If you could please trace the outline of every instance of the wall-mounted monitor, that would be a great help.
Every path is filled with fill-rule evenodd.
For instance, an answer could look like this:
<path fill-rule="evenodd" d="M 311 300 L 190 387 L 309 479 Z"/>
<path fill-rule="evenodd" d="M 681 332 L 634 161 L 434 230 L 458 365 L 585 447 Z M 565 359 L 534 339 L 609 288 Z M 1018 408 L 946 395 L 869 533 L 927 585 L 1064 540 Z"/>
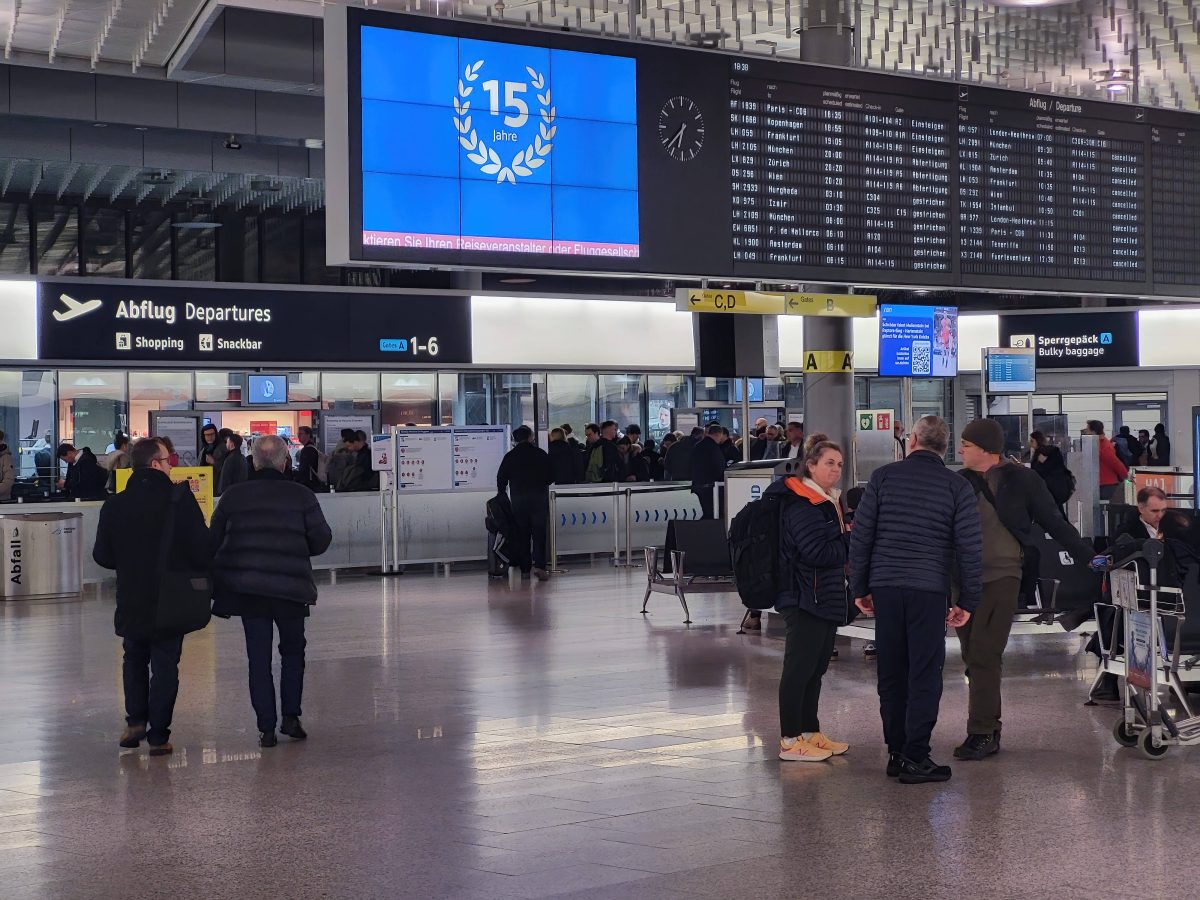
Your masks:
<path fill-rule="evenodd" d="M 258 406 L 281 405 L 288 403 L 288 391 L 287 376 L 283 374 L 251 374 L 246 375 L 246 389 L 243 399 L 243 406 Z"/>
<path fill-rule="evenodd" d="M 985 349 L 986 394 L 1023 394 L 1034 393 L 1036 386 L 1036 348 L 989 348 Z"/>
<path fill-rule="evenodd" d="M 920 306 L 889 304 L 881 304 L 879 310 L 879 372 L 881 376 L 904 377 L 954 377 L 958 371 L 958 308 L 948 306 Z"/>

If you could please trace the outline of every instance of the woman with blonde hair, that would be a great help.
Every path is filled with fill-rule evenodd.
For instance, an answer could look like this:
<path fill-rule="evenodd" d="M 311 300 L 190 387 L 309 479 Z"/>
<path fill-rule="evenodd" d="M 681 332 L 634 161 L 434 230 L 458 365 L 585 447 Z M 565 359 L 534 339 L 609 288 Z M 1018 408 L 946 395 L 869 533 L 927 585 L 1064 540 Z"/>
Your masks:
<path fill-rule="evenodd" d="M 785 654 L 779 690 L 781 736 L 779 758 L 786 761 L 819 762 L 848 751 L 848 744 L 830 739 L 822 731 L 817 711 L 823 678 L 833 653 L 836 629 L 850 619 L 845 568 L 848 555 L 848 539 L 839 502 L 844 459 L 841 447 L 817 433 L 806 440 L 803 477 L 792 475 L 768 487 L 767 494 L 778 494 L 781 504 L 779 561 L 782 578 L 775 609 L 786 622 Z"/>

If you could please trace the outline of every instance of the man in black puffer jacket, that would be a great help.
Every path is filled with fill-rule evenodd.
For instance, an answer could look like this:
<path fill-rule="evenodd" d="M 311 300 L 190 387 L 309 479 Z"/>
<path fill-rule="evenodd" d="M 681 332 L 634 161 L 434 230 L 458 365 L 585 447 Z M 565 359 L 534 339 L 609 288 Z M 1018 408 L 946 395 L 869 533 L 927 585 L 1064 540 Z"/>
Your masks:
<path fill-rule="evenodd" d="M 260 733 L 260 747 L 277 745 L 275 689 L 272 674 L 272 640 L 274 627 L 278 629 L 281 661 L 281 732 L 297 740 L 307 737 L 300 723 L 305 650 L 304 621 L 318 596 L 309 558 L 325 552 L 333 537 L 314 493 L 284 476 L 289 449 L 276 435 L 265 435 L 254 442 L 255 473 L 246 481 L 233 485 L 221 498 L 211 523 L 215 601 L 212 613 L 221 617 L 241 616 L 246 637 L 251 697 Z"/>
<path fill-rule="evenodd" d="M 945 659 L 945 627 L 965 625 L 981 599 L 981 526 L 974 493 L 966 479 L 947 469 L 943 460 L 949 441 L 949 429 L 941 418 L 929 415 L 916 423 L 910 436 L 908 457 L 875 470 L 855 515 L 850 547 L 851 593 L 860 609 L 877 617 L 878 689 L 885 736 L 889 751 L 888 774 L 907 784 L 949 780 L 951 768 L 937 765 L 930 758 L 930 739 L 938 716 Z M 960 587 L 958 604 L 946 612 L 956 570 Z"/>

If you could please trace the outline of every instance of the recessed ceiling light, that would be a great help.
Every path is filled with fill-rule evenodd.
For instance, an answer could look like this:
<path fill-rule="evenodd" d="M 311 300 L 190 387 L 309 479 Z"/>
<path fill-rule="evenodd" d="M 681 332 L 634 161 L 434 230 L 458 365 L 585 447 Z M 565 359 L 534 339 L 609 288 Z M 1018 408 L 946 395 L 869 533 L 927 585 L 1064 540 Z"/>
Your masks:
<path fill-rule="evenodd" d="M 529 284 L 534 283 L 537 279 L 530 277 L 517 277 L 508 277 L 499 279 L 500 283 L 511 284 Z"/>

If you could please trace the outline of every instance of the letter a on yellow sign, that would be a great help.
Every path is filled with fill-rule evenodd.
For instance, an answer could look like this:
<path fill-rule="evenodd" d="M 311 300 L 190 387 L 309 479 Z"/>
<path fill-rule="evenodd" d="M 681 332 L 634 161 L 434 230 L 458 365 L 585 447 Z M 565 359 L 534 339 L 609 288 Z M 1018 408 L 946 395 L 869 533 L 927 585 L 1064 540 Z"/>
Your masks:
<path fill-rule="evenodd" d="M 853 372 L 852 352 L 845 350 L 825 350 L 821 351 L 805 351 L 803 372 L 828 373 Z"/>

